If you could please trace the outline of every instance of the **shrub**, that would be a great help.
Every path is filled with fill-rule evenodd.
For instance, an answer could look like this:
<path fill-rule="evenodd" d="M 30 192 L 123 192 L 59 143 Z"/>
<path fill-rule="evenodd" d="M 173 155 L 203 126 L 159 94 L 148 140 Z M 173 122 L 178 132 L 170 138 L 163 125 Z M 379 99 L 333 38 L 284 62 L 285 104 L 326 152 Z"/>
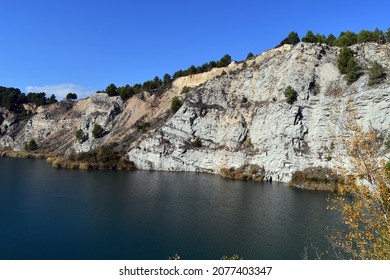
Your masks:
<path fill-rule="evenodd" d="M 25 144 L 24 149 L 27 151 L 33 151 L 37 149 L 38 147 L 36 141 L 33 139 L 32 139 L 27 143 Z"/>
<path fill-rule="evenodd" d="M 312 43 L 316 43 L 318 42 L 318 38 L 315 36 L 311 30 L 309 30 L 306 35 L 302 38 L 302 42 Z"/>
<path fill-rule="evenodd" d="M 246 58 L 246 59 L 250 59 L 254 57 L 254 54 L 251 52 L 249 52 Z"/>
<path fill-rule="evenodd" d="M 172 114 L 175 114 L 180 108 L 182 104 L 181 103 L 178 97 L 176 96 L 174 97 L 173 98 L 171 102 L 171 106 L 170 111 Z"/>
<path fill-rule="evenodd" d="M 339 180 L 337 176 L 331 169 L 323 167 L 310 167 L 301 171 L 297 171 L 293 174 L 291 179 L 289 183 L 290 186 L 298 186 L 314 190 L 330 190 L 334 191 L 337 187 L 337 184 Z"/>
<path fill-rule="evenodd" d="M 385 168 L 388 172 L 389 170 L 390 172 L 390 160 L 386 163 Z"/>
<path fill-rule="evenodd" d="M 353 58 L 354 52 L 350 49 L 346 47 L 344 47 L 341 51 L 338 58 L 338 68 L 341 74 L 346 74 L 347 72 L 348 63 L 351 58 Z"/>
<path fill-rule="evenodd" d="M 284 94 L 286 98 L 287 103 L 289 104 L 293 104 L 297 99 L 298 94 L 297 93 L 291 86 L 289 86 L 285 89 Z"/>
<path fill-rule="evenodd" d="M 242 69 L 243 69 L 247 68 L 247 64 L 245 60 L 242 65 Z"/>
<path fill-rule="evenodd" d="M 224 70 L 223 70 L 220 75 L 223 76 L 227 74 L 228 73 Z"/>
<path fill-rule="evenodd" d="M 375 60 L 371 68 L 369 68 L 369 78 L 368 85 L 370 86 L 378 83 L 386 76 L 384 67 L 376 61 Z"/>
<path fill-rule="evenodd" d="M 295 32 L 290 32 L 290 34 L 283 40 L 282 41 L 278 46 L 281 46 L 285 44 L 290 44 L 295 45 L 299 43 L 300 41 L 300 39 L 297 33 Z"/>
<path fill-rule="evenodd" d="M 185 94 L 189 92 L 191 89 L 191 87 L 184 86 L 181 92 L 181 94 Z"/>
<path fill-rule="evenodd" d="M 191 142 L 191 146 L 195 148 L 200 148 L 202 147 L 202 143 L 200 138 L 198 137 L 196 137 L 194 141 Z"/>
<path fill-rule="evenodd" d="M 341 47 L 347 47 L 353 45 L 357 43 L 357 36 L 354 32 L 348 31 L 344 32 L 341 32 L 339 37 L 334 43 L 336 46 Z"/>
<path fill-rule="evenodd" d="M 77 94 L 73 93 L 69 93 L 66 95 L 66 99 L 69 100 L 73 100 L 77 99 Z"/>
<path fill-rule="evenodd" d="M 105 90 L 106 93 L 110 96 L 116 96 L 118 94 L 117 91 L 117 86 L 116 88 L 115 84 L 111 83 Z"/>
<path fill-rule="evenodd" d="M 246 180 L 263 181 L 265 173 L 265 169 L 257 165 L 243 165 L 242 167 L 236 168 L 230 167 L 232 168 L 221 168 L 220 171 L 220 175 L 223 177 L 236 180 Z"/>
<path fill-rule="evenodd" d="M 104 131 L 102 127 L 98 124 L 95 124 L 93 130 L 92 129 L 92 134 L 94 138 L 98 138 L 102 137 Z"/>
<path fill-rule="evenodd" d="M 350 84 L 351 84 L 357 80 L 359 80 L 358 79 L 360 75 L 359 70 L 360 72 L 360 68 L 359 66 L 354 58 L 350 58 L 348 62 L 347 68 L 346 71 L 346 77 L 345 77 L 349 85 Z"/>
<path fill-rule="evenodd" d="M 77 140 L 81 143 L 84 141 L 84 131 L 82 129 L 78 129 L 75 133 L 75 136 Z"/>
<path fill-rule="evenodd" d="M 384 142 L 384 145 L 386 149 L 390 149 L 390 134 L 388 134 L 388 135 Z"/>

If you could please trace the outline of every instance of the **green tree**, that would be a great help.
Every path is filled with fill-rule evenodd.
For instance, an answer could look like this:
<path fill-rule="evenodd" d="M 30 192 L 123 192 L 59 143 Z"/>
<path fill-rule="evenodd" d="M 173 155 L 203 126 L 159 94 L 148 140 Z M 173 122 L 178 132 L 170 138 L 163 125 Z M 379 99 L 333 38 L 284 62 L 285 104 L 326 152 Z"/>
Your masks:
<path fill-rule="evenodd" d="M 311 30 L 310 30 L 308 31 L 307 31 L 306 35 L 302 38 L 302 42 L 312 43 L 316 43 L 318 42 L 318 38 L 315 36 Z"/>
<path fill-rule="evenodd" d="M 354 58 L 350 58 L 348 62 L 347 68 L 346 71 L 346 77 L 345 77 L 349 85 L 350 84 L 351 84 L 357 80 L 359 80 L 358 79 L 360 75 L 360 68 L 357 62 Z"/>
<path fill-rule="evenodd" d="M 250 59 L 254 57 L 254 54 L 251 52 L 249 52 L 246 58 L 246 59 Z"/>
<path fill-rule="evenodd" d="M 163 84 L 166 85 L 170 85 L 172 83 L 172 79 L 170 74 L 166 73 L 165 75 L 164 73 L 163 80 Z"/>
<path fill-rule="evenodd" d="M 362 30 L 358 33 L 357 38 L 357 42 L 358 44 L 368 42 L 372 42 L 377 40 L 374 37 L 374 36 L 373 32 L 366 30 Z"/>
<path fill-rule="evenodd" d="M 374 42 L 376 42 L 380 44 L 382 44 L 386 42 L 385 35 L 382 31 L 377 28 L 371 33 L 373 34 L 373 38 Z"/>
<path fill-rule="evenodd" d="M 350 48 L 344 47 L 340 52 L 338 59 L 338 68 L 341 74 L 346 74 L 347 70 L 348 62 L 350 59 L 351 58 L 353 58 L 354 53 Z"/>
<path fill-rule="evenodd" d="M 383 66 L 376 61 L 374 61 L 373 66 L 368 69 L 369 71 L 369 78 L 368 85 L 370 86 L 378 83 L 386 77 L 385 70 Z"/>
<path fill-rule="evenodd" d="M 353 45 L 357 43 L 357 36 L 354 32 L 350 31 L 345 31 L 347 32 L 341 32 L 339 37 L 335 42 L 334 44 L 339 47 L 347 47 Z"/>
<path fill-rule="evenodd" d="M 223 56 L 220 60 L 218 64 L 218 67 L 224 67 L 228 66 L 231 62 L 232 60 L 230 55 L 228 54 L 227 54 Z"/>
<path fill-rule="evenodd" d="M 285 89 L 284 94 L 286 98 L 287 103 L 289 104 L 293 104 L 297 99 L 298 94 L 297 93 L 290 85 Z"/>
<path fill-rule="evenodd" d="M 52 94 L 49 99 L 48 103 L 50 104 L 57 103 L 58 102 L 55 95 L 53 94 Z"/>
<path fill-rule="evenodd" d="M 84 142 L 84 136 L 85 138 L 84 133 L 84 131 L 82 129 L 78 129 L 75 133 L 75 136 L 77 140 L 81 143 Z"/>
<path fill-rule="evenodd" d="M 33 139 L 31 139 L 27 144 L 26 142 L 24 149 L 27 151 L 35 151 L 38 147 L 38 146 L 35 140 Z"/>
<path fill-rule="evenodd" d="M 102 137 L 104 131 L 101 125 L 95 123 L 94 126 L 93 130 L 92 131 L 92 135 L 94 138 L 98 138 Z"/>
<path fill-rule="evenodd" d="M 173 114 L 177 112 L 180 108 L 182 104 L 181 105 L 180 99 L 176 96 L 172 98 L 171 105 L 170 112 Z"/>
<path fill-rule="evenodd" d="M 387 31 L 384 35 L 386 42 L 388 42 L 389 44 L 390 40 L 390 29 L 389 27 Z"/>
<path fill-rule="evenodd" d="M 333 46 L 336 40 L 336 38 L 333 34 L 329 34 L 326 40 L 326 44 L 330 46 Z"/>
<path fill-rule="evenodd" d="M 117 93 L 121 98 L 124 101 L 131 97 L 133 94 L 134 96 L 134 88 L 127 84 L 126 85 L 117 89 Z"/>
<path fill-rule="evenodd" d="M 116 88 L 115 84 L 111 83 L 105 90 L 106 93 L 110 96 L 117 96 L 117 86 Z"/>
<path fill-rule="evenodd" d="M 285 44 L 290 44 L 295 45 L 299 43 L 300 41 L 300 37 L 299 39 L 298 33 L 297 33 L 293 31 L 294 32 L 290 32 L 289 35 L 277 46 L 281 46 Z"/>
<path fill-rule="evenodd" d="M 77 99 L 77 94 L 73 93 L 69 93 L 66 95 L 66 99 L 69 100 L 73 100 Z"/>

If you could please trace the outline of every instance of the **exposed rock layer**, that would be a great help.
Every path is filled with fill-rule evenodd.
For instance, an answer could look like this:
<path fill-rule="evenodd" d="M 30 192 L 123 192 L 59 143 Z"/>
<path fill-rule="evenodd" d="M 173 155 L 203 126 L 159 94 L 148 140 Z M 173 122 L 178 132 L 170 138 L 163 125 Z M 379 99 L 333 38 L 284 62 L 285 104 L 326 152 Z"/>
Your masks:
<path fill-rule="evenodd" d="M 369 87 L 367 69 L 375 60 L 390 70 L 390 45 L 365 44 L 353 46 L 359 64 L 363 70 L 360 79 L 349 87 L 337 68 L 337 57 L 339 49 L 326 46 L 301 43 L 293 47 L 288 45 L 268 51 L 246 62 L 247 67 L 243 67 L 242 63 L 233 63 L 226 68 L 178 79 L 168 91 L 156 95 L 145 93 L 137 95 L 126 102 L 121 101 L 119 97 L 109 97 L 104 94 L 96 94 L 87 99 L 74 102 L 65 102 L 40 108 L 32 117 L 20 120 L 8 112 L 0 111 L 0 146 L 19 150 L 31 139 L 35 139 L 42 150 L 54 151 L 64 154 L 89 150 L 106 143 L 119 142 L 128 152 L 128 158 L 140 169 L 179 171 L 194 171 L 218 173 L 221 168 L 238 168 L 245 165 L 258 165 L 264 167 L 266 178 L 272 176 L 273 180 L 287 181 L 294 171 L 313 166 L 333 166 L 332 154 L 337 143 L 335 139 L 343 133 L 340 124 L 345 117 L 345 109 L 350 102 L 357 111 L 357 120 L 366 126 L 370 124 L 382 135 L 388 134 L 390 122 L 390 82 L 388 78 L 380 84 Z M 292 105 L 287 104 L 283 91 L 289 84 L 298 92 L 298 100 Z M 168 114 L 172 96 L 179 96 L 184 104 L 172 117 Z M 92 138 L 92 130 L 96 122 L 105 129 L 104 137 L 97 139 Z M 81 128 L 85 134 L 84 143 L 75 139 L 74 132 Z M 192 88 L 188 93 L 181 93 L 185 86 Z M 221 76 L 222 70 L 229 73 Z"/>

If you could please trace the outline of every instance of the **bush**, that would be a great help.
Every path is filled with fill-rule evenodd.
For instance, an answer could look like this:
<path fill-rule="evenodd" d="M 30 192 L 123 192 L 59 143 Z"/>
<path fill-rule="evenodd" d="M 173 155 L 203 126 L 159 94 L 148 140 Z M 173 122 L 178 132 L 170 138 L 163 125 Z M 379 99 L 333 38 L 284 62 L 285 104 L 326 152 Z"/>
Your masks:
<path fill-rule="evenodd" d="M 69 93 L 66 95 L 66 99 L 69 100 L 73 100 L 77 99 L 77 94 L 73 93 Z"/>
<path fill-rule="evenodd" d="M 246 58 L 246 59 L 250 59 L 254 57 L 254 54 L 251 52 L 249 52 Z"/>
<path fill-rule="evenodd" d="M 360 72 L 360 68 L 359 66 L 354 58 L 350 58 L 348 62 L 347 68 L 346 71 L 346 77 L 345 77 L 349 85 L 350 84 L 351 84 L 357 80 L 359 80 L 358 79 L 360 75 L 359 70 Z"/>
<path fill-rule="evenodd" d="M 264 168 L 261 167 L 257 165 L 243 165 L 242 167 L 236 168 L 230 167 L 232 168 L 221 168 L 220 171 L 220 175 L 223 177 L 236 180 L 247 180 L 262 181 L 264 180 L 265 172 Z"/>
<path fill-rule="evenodd" d="M 315 36 L 311 30 L 309 30 L 306 35 L 302 38 L 302 42 L 312 43 L 316 43 L 318 42 L 318 38 Z"/>
<path fill-rule="evenodd" d="M 369 78 L 368 85 L 370 86 L 378 83 L 383 79 L 384 79 L 386 75 L 384 71 L 385 71 L 384 67 L 376 61 L 375 60 L 371 68 L 369 68 Z"/>
<path fill-rule="evenodd" d="M 295 45 L 299 43 L 300 41 L 300 39 L 297 33 L 295 32 L 290 32 L 290 34 L 283 40 L 282 41 L 278 46 L 281 46 L 285 44 L 290 44 Z"/>
<path fill-rule="evenodd" d="M 357 36 L 354 32 L 348 31 L 344 32 L 341 32 L 339 37 L 334 43 L 336 46 L 341 47 L 347 47 L 353 45 L 357 43 Z"/>
<path fill-rule="evenodd" d="M 291 86 L 289 86 L 285 89 L 284 94 L 286 98 L 287 103 L 289 104 L 293 104 L 297 99 L 298 94 L 297 93 Z"/>
<path fill-rule="evenodd" d="M 116 88 L 115 84 L 111 83 L 105 90 L 106 93 L 110 96 L 116 96 L 118 94 L 117 91 L 117 86 Z"/>
<path fill-rule="evenodd" d="M 353 58 L 354 52 L 350 49 L 346 47 L 344 47 L 341 51 L 338 58 L 338 68 L 341 74 L 345 74 L 347 73 L 347 69 L 348 63 L 351 58 Z"/>
<path fill-rule="evenodd" d="M 171 102 L 171 106 L 170 111 L 172 114 L 175 114 L 180 108 L 182 104 L 181 103 L 178 97 L 176 96 L 174 97 L 173 98 Z"/>
<path fill-rule="evenodd" d="M 297 186 L 313 190 L 331 190 L 333 191 L 337 189 L 337 184 L 339 180 L 337 176 L 331 169 L 323 167 L 310 167 L 301 171 L 297 171 L 293 174 L 291 179 L 289 183 L 290 186 Z"/>
<path fill-rule="evenodd" d="M 78 129 L 75 133 L 75 136 L 77 140 L 81 143 L 84 141 L 84 136 L 85 138 L 84 133 L 84 131 L 82 129 Z"/>
<path fill-rule="evenodd" d="M 24 149 L 27 151 L 35 151 L 38 147 L 36 141 L 33 139 L 31 139 L 27 144 L 26 142 Z"/>
<path fill-rule="evenodd" d="M 390 160 L 386 163 L 385 168 L 388 172 L 389 170 L 390 172 Z"/>
<path fill-rule="evenodd" d="M 195 148 L 200 148 L 202 147 L 202 143 L 200 138 L 198 137 L 196 137 L 194 141 L 191 142 L 191 146 Z"/>
<path fill-rule="evenodd" d="M 98 124 L 95 124 L 93 130 L 92 129 L 92 134 L 94 138 L 98 138 L 102 137 L 104 131 L 102 127 Z"/>

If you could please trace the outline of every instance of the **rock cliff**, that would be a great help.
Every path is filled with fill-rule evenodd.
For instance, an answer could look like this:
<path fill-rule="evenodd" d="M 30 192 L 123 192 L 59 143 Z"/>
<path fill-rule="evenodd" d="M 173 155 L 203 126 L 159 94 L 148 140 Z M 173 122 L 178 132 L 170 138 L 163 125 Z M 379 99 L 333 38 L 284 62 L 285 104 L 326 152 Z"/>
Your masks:
<path fill-rule="evenodd" d="M 109 97 L 105 94 L 98 94 L 76 102 L 65 102 L 37 108 L 34 115 L 19 119 L 4 110 L 0 111 L 0 146 L 19 150 L 31 139 L 35 139 L 42 150 L 65 154 L 86 151 L 111 142 L 119 143 L 131 161 L 140 169 L 176 171 L 189 171 L 219 173 L 222 168 L 237 168 L 248 165 L 257 165 L 264 168 L 266 177 L 287 182 L 295 171 L 314 166 L 333 166 L 332 153 L 336 147 L 335 138 L 343 134 L 340 124 L 345 117 L 347 103 L 357 110 L 357 120 L 366 126 L 370 124 L 384 137 L 388 134 L 390 122 L 390 78 L 385 79 L 380 85 L 368 86 L 368 68 L 375 60 L 390 70 L 390 46 L 371 43 L 353 46 L 358 63 L 363 68 L 361 78 L 349 86 L 337 69 L 337 57 L 340 49 L 317 44 L 300 43 L 295 46 L 285 45 L 279 48 L 270 50 L 246 62 L 234 63 L 225 68 L 215 69 L 209 72 L 177 79 L 169 90 L 157 94 L 141 93 L 124 102 L 118 97 Z M 292 105 L 288 104 L 283 91 L 290 85 L 298 92 L 298 100 Z M 179 96 L 183 104 L 173 116 L 169 114 L 170 103 L 173 96 Z M 92 130 L 96 122 L 104 128 L 103 138 L 93 139 Z M 83 142 L 75 139 L 75 132 L 78 128 L 84 132 Z M 182 91 L 186 87 L 191 89 Z"/>

